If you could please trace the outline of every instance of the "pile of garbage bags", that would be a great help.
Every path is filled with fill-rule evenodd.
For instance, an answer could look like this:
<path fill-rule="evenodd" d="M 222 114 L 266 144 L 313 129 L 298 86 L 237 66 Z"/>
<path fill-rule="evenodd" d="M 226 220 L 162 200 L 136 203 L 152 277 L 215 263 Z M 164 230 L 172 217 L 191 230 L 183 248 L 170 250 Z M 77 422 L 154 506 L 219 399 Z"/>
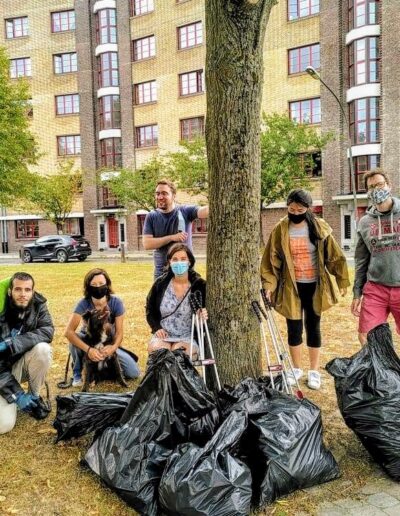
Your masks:
<path fill-rule="evenodd" d="M 390 327 L 386 323 L 376 327 L 368 333 L 366 345 L 358 352 L 349 358 L 335 358 L 327 364 L 326 369 L 334 378 L 338 405 L 347 426 L 352 429 L 376 462 L 382 466 L 390 476 L 396 480 L 400 479 L 400 360 L 394 349 Z"/>
<path fill-rule="evenodd" d="M 233 388 L 226 387 L 216 397 L 209 391 L 183 351 L 158 350 L 150 356 L 146 374 L 118 421 L 99 432 L 86 454 L 84 463 L 135 510 L 144 515 L 248 515 L 252 506 L 264 506 L 297 489 L 311 486 L 336 478 L 340 473 L 332 454 L 323 445 L 320 409 L 308 400 L 299 400 L 270 388 L 267 379 L 245 379 Z"/>

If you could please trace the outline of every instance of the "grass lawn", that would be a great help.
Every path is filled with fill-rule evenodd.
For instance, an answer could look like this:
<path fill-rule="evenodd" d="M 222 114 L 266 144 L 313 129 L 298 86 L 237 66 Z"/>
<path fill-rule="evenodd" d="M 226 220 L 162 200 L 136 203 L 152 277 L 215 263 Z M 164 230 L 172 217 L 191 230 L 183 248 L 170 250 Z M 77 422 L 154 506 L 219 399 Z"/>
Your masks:
<path fill-rule="evenodd" d="M 53 413 L 47 420 L 39 422 L 19 412 L 15 429 L 10 433 L 0 437 L 0 514 L 55 516 L 80 515 L 123 516 L 135 513 L 92 474 L 80 469 L 78 462 L 84 455 L 91 438 L 82 438 L 73 442 L 54 444 L 54 431 L 51 425 L 55 412 L 55 402 L 53 402 Z M 48 377 L 53 400 L 58 393 L 65 394 L 77 389 L 60 391 L 55 384 L 63 378 L 67 354 L 67 348 L 63 333 L 68 317 L 81 294 L 84 274 L 95 266 L 105 267 L 111 276 L 115 293 L 123 299 L 126 309 L 124 345 L 139 354 L 142 372 L 145 366 L 147 354 L 146 349 L 150 333 L 144 315 L 145 298 L 152 282 L 152 264 L 131 262 L 125 264 L 102 262 L 98 263 L 39 264 L 0 266 L 0 278 L 6 277 L 19 270 L 24 270 L 34 275 L 37 290 L 46 296 L 56 329 L 53 345 L 53 363 Z M 304 385 L 304 394 L 322 408 L 326 442 L 340 464 L 342 475 L 340 479 L 309 491 L 299 491 L 275 504 L 265 514 L 294 514 L 300 510 L 313 515 L 317 503 L 340 497 L 352 496 L 376 471 L 368 456 L 353 434 L 345 426 L 338 410 L 332 380 L 323 370 L 323 386 L 320 392 L 311 391 Z M 322 364 L 337 356 L 349 356 L 359 349 L 355 320 L 349 310 L 351 299 L 350 292 L 336 307 L 325 313 L 322 320 L 323 342 Z M 129 389 L 135 389 L 139 381 L 131 381 Z M 100 384 L 97 389 L 106 390 L 110 385 Z M 197 270 L 204 275 L 205 267 L 201 264 Z M 121 390 L 119 386 L 111 385 L 113 391 Z"/>

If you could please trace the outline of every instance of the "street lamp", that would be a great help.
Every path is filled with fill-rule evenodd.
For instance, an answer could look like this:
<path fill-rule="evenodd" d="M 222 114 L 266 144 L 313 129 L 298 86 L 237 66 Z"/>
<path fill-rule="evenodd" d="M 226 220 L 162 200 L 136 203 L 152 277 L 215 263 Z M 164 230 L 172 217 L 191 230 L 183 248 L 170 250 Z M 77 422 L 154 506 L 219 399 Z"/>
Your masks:
<path fill-rule="evenodd" d="M 355 175 L 353 161 L 352 150 L 352 146 L 349 121 L 345 110 L 341 102 L 336 94 L 332 90 L 324 81 L 314 67 L 310 66 L 306 66 L 306 71 L 313 79 L 317 80 L 322 83 L 325 87 L 333 96 L 337 102 L 340 108 L 344 118 L 346 125 L 347 129 L 348 149 L 348 156 L 350 172 L 351 184 L 352 189 L 353 193 L 354 215 L 355 230 L 354 239 L 355 243 L 357 239 L 356 231 L 357 231 L 358 216 L 357 209 L 357 197 Z"/>

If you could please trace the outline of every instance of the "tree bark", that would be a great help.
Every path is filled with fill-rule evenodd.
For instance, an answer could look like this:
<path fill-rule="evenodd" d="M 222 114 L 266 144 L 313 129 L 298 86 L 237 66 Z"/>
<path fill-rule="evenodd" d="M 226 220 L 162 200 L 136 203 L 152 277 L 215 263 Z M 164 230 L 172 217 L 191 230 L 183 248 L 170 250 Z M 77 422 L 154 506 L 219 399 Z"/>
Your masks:
<path fill-rule="evenodd" d="M 206 0 L 206 24 L 207 44 L 206 65 L 207 111 L 206 140 L 209 165 L 209 201 L 210 209 L 207 251 L 207 303 L 210 314 L 210 324 L 221 381 L 232 384 L 249 375 L 256 376 L 261 372 L 260 332 L 258 322 L 251 309 L 251 301 L 259 299 L 260 159 L 260 112 L 263 76 L 263 45 L 266 27 L 271 9 L 277 0 Z"/>

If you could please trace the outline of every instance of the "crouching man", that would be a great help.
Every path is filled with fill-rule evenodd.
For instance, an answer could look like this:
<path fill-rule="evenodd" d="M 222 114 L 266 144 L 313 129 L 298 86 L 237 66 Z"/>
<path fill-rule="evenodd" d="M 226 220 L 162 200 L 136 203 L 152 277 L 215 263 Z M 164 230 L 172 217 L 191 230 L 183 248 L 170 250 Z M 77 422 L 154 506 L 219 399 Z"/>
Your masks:
<path fill-rule="evenodd" d="M 53 338 L 54 330 L 52 320 L 46 305 L 46 299 L 34 290 L 34 280 L 32 276 L 23 272 L 19 272 L 12 275 L 6 298 L 4 311 L 0 315 L 0 435 L 10 431 L 15 427 L 17 412 L 17 408 L 29 414 L 36 407 L 40 390 L 44 384 L 46 375 L 50 365 L 52 354 L 50 344 Z M 19 383 L 28 381 L 29 389 L 26 393 Z"/>

